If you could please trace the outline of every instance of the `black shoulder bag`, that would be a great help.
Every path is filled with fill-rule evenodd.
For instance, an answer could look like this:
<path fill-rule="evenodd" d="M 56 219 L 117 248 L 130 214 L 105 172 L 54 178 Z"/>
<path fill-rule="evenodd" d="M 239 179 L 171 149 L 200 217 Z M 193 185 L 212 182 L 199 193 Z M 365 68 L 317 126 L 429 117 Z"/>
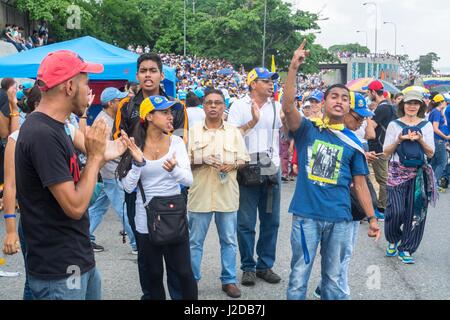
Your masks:
<path fill-rule="evenodd" d="M 271 176 L 261 175 L 261 168 L 269 168 L 274 166 L 269 155 L 266 153 L 258 152 L 250 154 L 250 163 L 244 166 L 238 170 L 237 179 L 239 184 L 245 186 L 251 187 L 252 186 L 258 186 L 264 184 L 268 179 L 273 180 Z M 275 128 L 276 114 L 276 109 L 275 104 L 276 103 L 272 102 L 273 110 L 273 117 L 274 115 L 272 130 L 272 147 L 273 145 L 273 141 L 275 136 L 274 132 Z"/>
<path fill-rule="evenodd" d="M 159 196 L 153 197 L 151 201 L 145 206 L 150 242 L 155 245 L 167 245 L 180 243 L 188 240 L 188 234 L 187 211 L 185 198 L 183 194 L 171 196 Z M 145 193 L 141 181 L 139 180 L 138 184 L 144 205 L 145 205 L 146 201 Z"/>

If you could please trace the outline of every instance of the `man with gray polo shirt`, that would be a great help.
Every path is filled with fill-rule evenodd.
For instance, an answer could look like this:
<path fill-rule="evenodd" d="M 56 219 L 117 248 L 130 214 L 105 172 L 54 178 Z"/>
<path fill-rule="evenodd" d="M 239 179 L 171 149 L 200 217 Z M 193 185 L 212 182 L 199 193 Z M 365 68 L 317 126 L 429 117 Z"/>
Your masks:
<path fill-rule="evenodd" d="M 228 123 L 235 125 L 240 129 L 244 137 L 247 149 L 251 157 L 251 163 L 257 161 L 258 165 L 263 162 L 271 164 L 270 168 L 261 168 L 261 183 L 256 185 L 247 185 L 240 180 L 240 200 L 237 218 L 238 222 L 238 241 L 241 258 L 241 268 L 243 272 L 241 283 L 247 286 L 255 285 L 256 276 L 270 283 L 278 283 L 282 279 L 272 271 L 276 255 L 276 246 L 280 216 L 280 191 L 281 179 L 279 149 L 279 130 L 282 126 L 280 115 L 281 107 L 280 103 L 274 102 L 272 98 L 274 91 L 273 80 L 278 79 L 278 74 L 269 72 L 266 68 L 254 68 L 248 75 L 247 80 L 250 93 L 232 104 L 228 117 Z M 257 261 L 254 260 L 255 240 L 256 234 L 255 230 L 258 212 L 259 213 L 260 227 L 259 238 L 256 245 Z"/>
<path fill-rule="evenodd" d="M 96 244 L 95 239 L 94 232 L 102 220 L 104 215 L 112 204 L 117 215 L 124 224 L 125 230 L 129 238 L 131 245 L 133 254 L 137 254 L 136 240 L 129 224 L 127 215 L 125 214 L 124 197 L 124 193 L 122 185 L 116 178 L 115 174 L 120 158 L 108 162 L 99 170 L 103 181 L 103 187 L 96 201 L 89 207 L 90 229 L 90 235 L 92 246 L 95 252 L 100 252 L 104 250 L 103 246 Z M 100 98 L 103 108 L 97 117 L 94 123 L 103 119 L 110 128 L 113 128 L 114 120 L 120 101 L 129 95 L 128 93 L 120 91 L 113 87 L 109 87 L 103 90 Z"/>

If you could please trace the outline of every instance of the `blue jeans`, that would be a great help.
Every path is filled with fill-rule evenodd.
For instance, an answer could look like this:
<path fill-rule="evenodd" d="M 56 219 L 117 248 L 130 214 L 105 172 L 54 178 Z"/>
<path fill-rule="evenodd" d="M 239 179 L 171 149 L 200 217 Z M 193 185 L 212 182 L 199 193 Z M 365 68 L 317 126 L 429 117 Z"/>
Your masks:
<path fill-rule="evenodd" d="M 436 178 L 438 182 L 442 178 L 444 171 L 445 168 L 447 164 L 447 153 L 445 145 L 445 141 L 435 139 L 435 152 L 433 157 L 431 160 L 431 165 L 434 171 Z"/>
<path fill-rule="evenodd" d="M 287 292 L 287 299 L 292 300 L 302 300 L 306 299 L 307 287 L 319 243 L 321 247 L 320 253 L 321 255 L 321 296 L 322 300 L 344 300 L 349 299 L 349 295 L 343 290 L 340 284 L 342 277 L 343 270 L 342 266 L 346 258 L 351 251 L 354 228 L 354 221 L 334 223 L 304 218 L 294 215 L 292 220 L 291 243 L 292 251 L 291 270 Z"/>
<path fill-rule="evenodd" d="M 266 270 L 273 267 L 276 255 L 276 246 L 280 217 L 280 197 L 281 173 L 279 170 L 277 176 L 278 184 L 272 186 L 273 194 L 272 209 L 269 214 L 267 209 L 268 187 L 266 183 L 260 186 L 252 187 L 240 186 L 240 207 L 237 215 L 238 229 L 238 241 L 241 260 L 241 269 L 244 271 Z M 256 247 L 256 252 L 259 258 L 255 261 L 254 256 L 256 231 L 257 211 L 259 214 L 260 227 L 259 236 Z"/>
<path fill-rule="evenodd" d="M 344 259 L 342 266 L 341 280 L 340 278 L 339 284 L 343 291 L 344 292 L 349 296 L 350 296 L 350 288 L 348 282 L 348 274 L 350 262 L 351 257 L 356 246 L 357 237 L 359 229 L 360 221 L 353 221 L 353 229 L 351 242 L 351 246 L 347 246 Z"/>
<path fill-rule="evenodd" d="M 22 253 L 24 260 L 25 275 L 25 279 L 23 295 L 23 300 L 34 300 L 33 297 L 29 284 L 27 266 L 27 258 L 26 260 L 27 252 L 27 248 L 26 244 L 22 225 L 21 220 L 19 220 L 18 232 L 20 243 Z"/>
<path fill-rule="evenodd" d="M 220 241 L 222 270 L 220 279 L 223 284 L 237 283 L 236 272 L 237 237 L 237 212 L 219 212 L 199 213 L 189 212 L 190 249 L 191 255 L 191 264 L 195 279 L 198 281 L 201 279 L 201 264 L 203 253 L 203 245 L 213 214 L 214 214 L 217 229 Z"/>
<path fill-rule="evenodd" d="M 34 276 L 29 275 L 29 284 L 34 298 L 38 300 L 101 300 L 101 280 L 100 275 L 95 267 L 89 271 L 82 274 L 78 281 L 74 281 L 71 277 L 57 280 L 45 280 L 33 277 Z"/>
<path fill-rule="evenodd" d="M 94 204 L 89 207 L 90 229 L 90 235 L 91 241 L 95 241 L 95 237 L 93 234 L 96 229 L 101 222 L 111 204 L 114 209 L 121 222 L 125 221 L 125 230 L 129 238 L 132 249 L 136 251 L 136 242 L 134 234 L 130 226 L 126 212 L 126 208 L 124 205 L 124 191 L 122 185 L 116 179 L 103 179 L 103 188 Z"/>

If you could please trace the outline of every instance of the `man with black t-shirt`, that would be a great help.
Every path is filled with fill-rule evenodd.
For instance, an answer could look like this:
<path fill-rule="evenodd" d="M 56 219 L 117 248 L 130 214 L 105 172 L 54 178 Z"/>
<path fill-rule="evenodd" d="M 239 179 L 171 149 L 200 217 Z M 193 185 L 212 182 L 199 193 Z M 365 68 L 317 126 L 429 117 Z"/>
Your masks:
<path fill-rule="evenodd" d="M 72 141 L 64 123 L 71 113 L 82 115 L 88 104 L 88 73 L 101 73 L 104 65 L 86 63 L 72 51 L 62 50 L 51 53 L 42 61 L 37 74 L 37 81 L 42 93 L 42 99 L 36 111 L 29 115 L 21 130 L 17 141 L 15 157 L 16 161 L 16 172 L 17 194 L 22 214 L 22 223 L 27 250 L 26 262 L 30 288 L 35 299 L 73 299 L 80 300 L 101 298 L 101 279 L 95 267 L 94 256 L 89 236 L 89 219 L 86 212 L 96 184 L 99 170 L 105 162 L 106 138 L 110 130 L 102 120 L 86 130 L 85 143 L 87 155 L 87 164 L 81 173 L 78 160 Z M 125 151 L 127 145 L 120 139 L 116 145 L 115 157 Z"/>
<path fill-rule="evenodd" d="M 386 185 L 388 172 L 388 159 L 382 154 L 386 131 L 389 123 L 397 118 L 394 107 L 386 100 L 383 94 L 384 90 L 383 84 L 379 80 L 374 80 L 366 87 L 361 88 L 364 90 L 368 90 L 368 95 L 372 102 L 376 102 L 377 106 L 375 110 L 375 115 L 372 119 L 374 124 L 376 134 L 376 138 L 368 141 L 370 152 L 377 156 L 378 159 L 372 162 L 372 166 L 375 174 L 375 178 L 380 187 L 378 197 L 378 210 L 383 214 L 386 207 L 387 195 Z"/>

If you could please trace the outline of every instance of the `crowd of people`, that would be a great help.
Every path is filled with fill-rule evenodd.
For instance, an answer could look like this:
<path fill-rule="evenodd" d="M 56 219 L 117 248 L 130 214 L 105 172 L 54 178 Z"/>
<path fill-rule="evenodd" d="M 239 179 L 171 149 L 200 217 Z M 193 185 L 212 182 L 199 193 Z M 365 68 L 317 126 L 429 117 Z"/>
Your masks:
<path fill-rule="evenodd" d="M 339 84 L 325 88 L 320 76 L 298 80 L 298 69 L 309 56 L 304 42 L 294 53 L 279 100 L 273 98 L 279 75 L 261 67 L 236 73 L 226 61 L 143 52 L 137 60 L 138 89 L 122 92 L 115 88 L 106 88 L 101 95 L 102 111 L 90 128 L 86 126 L 86 112 L 93 99 L 88 83 L 87 73 L 102 73 L 103 65 L 85 62 L 73 52 L 63 50 L 52 53 L 42 61 L 34 84 L 23 87 L 19 96 L 14 79 L 3 79 L 0 92 L 0 136 L 8 142 L 1 152 L 4 159 L 4 213 L 6 233 L 2 248 L 5 254 L 23 253 L 26 273 L 23 299 L 101 299 L 102 283 L 93 252 L 104 251 L 93 233 L 111 206 L 123 224 L 122 236 L 128 236 L 132 253 L 137 255 L 139 277 L 143 299 L 166 299 L 163 275 L 166 271 L 168 292 L 172 299 L 197 299 L 201 278 L 203 244 L 213 216 L 220 242 L 221 271 L 220 276 L 221 290 L 231 298 L 241 297 L 239 285 L 256 286 L 256 277 L 275 285 L 282 279 L 275 271 L 282 182 L 297 180 L 289 211 L 292 215 L 291 245 L 292 253 L 287 299 L 305 299 L 312 267 L 320 244 L 321 250 L 321 280 L 314 292 L 324 300 L 350 299 L 349 266 L 361 220 L 369 220 L 368 236 L 379 239 L 381 235 L 379 221 L 384 221 L 384 232 L 387 242 L 386 257 L 398 256 L 404 264 L 411 264 L 422 239 L 429 204 L 437 201 L 438 182 L 444 175 L 447 156 L 446 142 L 450 137 L 445 118 L 448 100 L 441 94 L 426 95 L 413 91 L 391 98 L 377 79 L 368 85 L 365 96 Z M 169 97 L 162 88 L 163 63 L 176 68 L 180 81 L 177 97 Z M 74 289 L 67 286 L 68 269 L 75 266 L 80 274 L 80 286 Z M 377 193 L 369 177 L 369 167 L 373 169 L 379 189 Z M 235 98 L 231 103 L 225 93 L 237 87 Z M 239 252 L 242 275 L 238 281 L 237 260 Z M 16 213 L 16 197 L 20 208 L 20 220 Z M 231 74 L 218 74 L 223 69 L 231 69 Z"/>
<path fill-rule="evenodd" d="M 376 53 L 378 54 L 372 53 L 358 53 L 345 51 L 343 52 L 339 51 L 334 53 L 338 58 L 368 58 L 373 59 L 377 58 L 382 59 L 392 59 L 399 60 L 401 56 L 391 54 L 389 53 Z"/>
<path fill-rule="evenodd" d="M 27 36 L 23 27 L 12 24 L 6 24 L 4 29 L 2 31 L 1 40 L 12 44 L 16 48 L 18 52 L 31 49 L 42 46 L 47 44 L 48 38 L 48 28 L 45 21 L 39 24 L 38 28 L 34 30 L 30 36 Z"/>

